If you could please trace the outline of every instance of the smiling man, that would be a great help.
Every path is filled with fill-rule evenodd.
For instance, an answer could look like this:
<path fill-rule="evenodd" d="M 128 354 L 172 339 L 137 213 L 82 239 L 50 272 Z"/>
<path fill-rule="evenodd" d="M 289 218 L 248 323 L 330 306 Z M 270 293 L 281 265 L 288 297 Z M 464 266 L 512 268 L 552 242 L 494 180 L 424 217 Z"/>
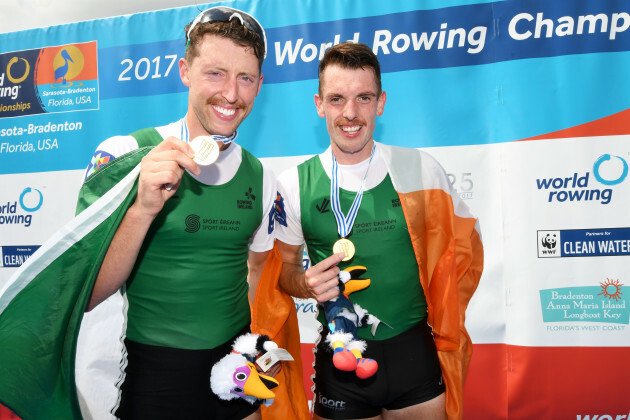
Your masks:
<path fill-rule="evenodd" d="M 351 305 L 344 308 L 346 319 L 354 319 L 360 344 L 333 338 L 340 326 L 320 314 L 321 336 L 316 349 L 314 419 L 432 419 L 461 418 L 463 382 L 472 350 L 464 325 L 464 311 L 481 275 L 483 260 L 482 246 L 477 222 L 453 190 L 445 172 L 431 156 L 419 150 L 389 146 L 373 140 L 376 117 L 383 114 L 387 97 L 381 86 L 380 66 L 374 53 L 366 45 L 347 42 L 331 47 L 319 63 L 319 92 L 314 96 L 318 115 L 325 120 L 331 143 L 326 151 L 283 173 L 278 180 L 276 238 L 284 262 L 280 286 L 293 296 L 317 299 L 324 308 L 350 283 L 339 275 L 340 271 L 364 273 L 371 281 L 369 286 L 352 294 L 352 301 L 384 323 L 361 329 L 365 316 L 356 316 Z M 305 243 L 312 267 L 305 272 L 301 262 Z M 367 373 L 364 366 L 366 359 L 377 362 L 378 370 Z M 338 364 L 333 357 L 345 353 L 357 358 Z M 401 117 L 406 123 L 413 119 Z"/>
<path fill-rule="evenodd" d="M 125 348 L 127 356 L 117 416 L 124 419 L 197 418 L 260 418 L 259 406 L 240 400 L 222 401 L 210 391 L 210 372 L 213 364 L 230 352 L 234 339 L 249 330 L 251 319 L 249 299 L 253 302 L 256 289 L 265 262 L 274 240 L 269 217 L 275 196 L 275 177 L 259 160 L 235 142 L 238 127 L 251 112 L 263 81 L 261 70 L 266 51 L 266 38 L 262 26 L 249 14 L 227 7 L 214 7 L 201 12 L 186 28 L 186 53 L 179 63 L 180 79 L 189 88 L 187 113 L 183 118 L 166 126 L 141 130 L 131 135 L 110 138 L 99 145 L 92 164 L 87 168 L 84 186 L 97 183 L 98 175 L 132 156 L 143 154 L 135 200 L 126 212 L 113 238 L 97 277 L 87 308 L 88 312 L 122 288 L 127 302 Z M 195 144 L 197 137 L 213 135 L 215 142 L 205 142 L 200 149 Z M 99 170 L 99 163 L 105 158 L 109 162 Z"/>

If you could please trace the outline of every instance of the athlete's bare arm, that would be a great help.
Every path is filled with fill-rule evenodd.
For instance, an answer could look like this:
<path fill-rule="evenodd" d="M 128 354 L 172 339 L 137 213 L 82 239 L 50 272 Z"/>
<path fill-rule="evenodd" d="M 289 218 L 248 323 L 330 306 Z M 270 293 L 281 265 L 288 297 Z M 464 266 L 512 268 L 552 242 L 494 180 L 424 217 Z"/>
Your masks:
<path fill-rule="evenodd" d="M 338 295 L 338 274 L 340 270 L 337 266 L 345 256 L 342 253 L 334 254 L 305 271 L 302 264 L 303 246 L 299 245 L 290 245 L 276 239 L 276 243 L 280 252 L 283 263 L 280 279 L 280 287 L 288 294 L 295 297 L 304 298 L 313 298 L 321 302 L 327 301 Z"/>
<path fill-rule="evenodd" d="M 247 265 L 248 263 L 248 276 L 247 280 L 249 284 L 249 298 L 251 303 L 253 304 L 255 297 L 256 290 L 266 261 L 270 251 L 260 252 L 249 251 Z"/>

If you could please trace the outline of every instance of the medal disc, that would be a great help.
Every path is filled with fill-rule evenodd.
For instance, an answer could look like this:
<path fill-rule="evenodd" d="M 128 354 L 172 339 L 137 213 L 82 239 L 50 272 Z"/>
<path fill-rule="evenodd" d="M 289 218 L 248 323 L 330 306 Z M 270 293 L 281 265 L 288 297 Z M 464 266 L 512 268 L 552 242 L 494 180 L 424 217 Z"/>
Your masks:
<path fill-rule="evenodd" d="M 219 155 L 219 146 L 212 136 L 197 136 L 189 143 L 195 154 L 193 159 L 198 165 L 205 166 L 210 165 L 216 161 Z"/>
<path fill-rule="evenodd" d="M 347 261 L 354 257 L 355 251 L 355 247 L 353 243 L 349 240 L 345 238 L 343 238 L 336 241 L 333 246 L 333 252 L 338 253 L 343 252 L 345 256 L 342 261 Z"/>

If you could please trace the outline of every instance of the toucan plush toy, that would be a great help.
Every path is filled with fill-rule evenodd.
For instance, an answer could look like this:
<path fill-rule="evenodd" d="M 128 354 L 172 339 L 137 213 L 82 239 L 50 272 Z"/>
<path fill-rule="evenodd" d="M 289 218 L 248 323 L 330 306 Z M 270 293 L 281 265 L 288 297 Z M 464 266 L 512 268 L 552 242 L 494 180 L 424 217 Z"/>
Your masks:
<path fill-rule="evenodd" d="M 218 361 L 213 367 L 211 371 L 210 383 L 212 391 L 221 399 L 226 400 L 241 398 L 252 404 L 259 401 L 268 406 L 272 404 L 275 394 L 270 390 L 278 386 L 278 381 L 271 377 L 259 374 L 254 364 L 256 356 L 266 351 L 278 348 L 277 344 L 270 340 L 268 336 L 249 333 L 237 337 L 233 344 L 233 351 Z"/>
<path fill-rule="evenodd" d="M 322 304 L 329 330 L 326 340 L 333 351 L 333 364 L 337 369 L 345 371 L 354 371 L 359 378 L 366 379 L 375 374 L 379 367 L 375 360 L 361 357 L 366 348 L 366 343 L 357 336 L 357 328 L 369 325 L 373 325 L 373 333 L 381 320 L 370 314 L 357 304 L 352 304 L 349 298 L 350 294 L 367 288 L 372 280 L 358 278 L 368 270 L 362 266 L 351 266 L 339 272 L 339 286 L 340 292 L 338 296 Z"/>

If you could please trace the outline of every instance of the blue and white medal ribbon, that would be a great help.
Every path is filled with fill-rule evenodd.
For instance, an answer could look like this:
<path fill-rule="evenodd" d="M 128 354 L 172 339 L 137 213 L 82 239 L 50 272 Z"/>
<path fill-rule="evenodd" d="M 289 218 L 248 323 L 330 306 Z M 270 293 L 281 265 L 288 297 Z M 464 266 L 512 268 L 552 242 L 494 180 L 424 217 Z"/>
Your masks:
<path fill-rule="evenodd" d="M 189 134 L 186 121 L 184 116 L 182 127 L 182 139 L 189 143 L 195 154 L 193 159 L 198 165 L 205 166 L 213 164 L 219 158 L 220 148 L 217 142 L 221 141 L 225 144 L 229 144 L 236 138 L 238 134 L 236 130 L 229 136 L 211 135 L 206 135 L 198 136 L 191 140 L 189 140 Z"/>
<path fill-rule="evenodd" d="M 336 253 L 342 252 L 346 255 L 342 261 L 350 260 L 354 256 L 355 250 L 354 244 L 346 238 L 352 230 L 352 228 L 362 201 L 363 191 L 366 181 L 370 165 L 375 151 L 376 145 L 374 144 L 372 148 L 370 157 L 367 168 L 360 187 L 354 199 L 347 216 L 344 216 L 340 206 L 339 189 L 338 162 L 331 150 L 332 158 L 332 171 L 331 194 L 331 205 L 338 227 L 338 232 L 341 238 L 333 246 L 333 252 Z"/>
<path fill-rule="evenodd" d="M 224 143 L 224 144 L 228 144 L 232 142 L 236 139 L 238 135 L 238 131 L 236 129 L 230 136 L 212 135 L 212 136 L 216 141 L 220 141 Z M 189 143 L 189 131 L 187 126 L 186 117 L 182 117 L 181 135 L 181 139 L 188 143 Z"/>

